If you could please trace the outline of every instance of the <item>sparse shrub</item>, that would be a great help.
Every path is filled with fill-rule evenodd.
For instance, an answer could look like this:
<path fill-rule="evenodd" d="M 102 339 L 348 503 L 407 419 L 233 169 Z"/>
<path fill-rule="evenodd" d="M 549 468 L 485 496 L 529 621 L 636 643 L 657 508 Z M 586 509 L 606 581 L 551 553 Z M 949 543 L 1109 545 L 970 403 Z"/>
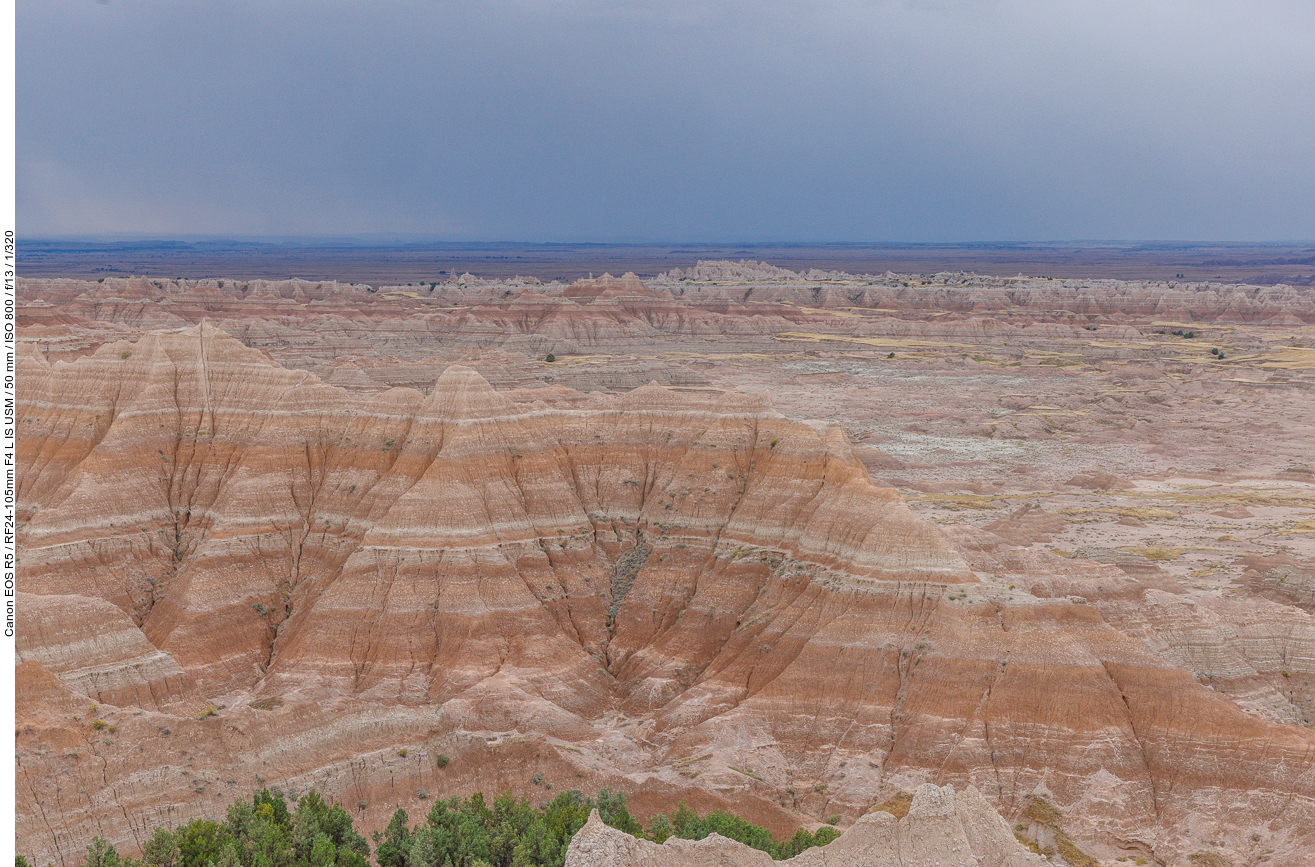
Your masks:
<path fill-rule="evenodd" d="M 873 812 L 879 811 L 886 812 L 901 820 L 906 816 L 914 799 L 911 793 L 900 791 L 873 809 Z M 1021 829 L 1026 831 L 1026 825 Z"/>
<path fill-rule="evenodd" d="M 217 716 L 218 714 L 217 710 L 211 706 L 200 712 L 194 717 L 198 720 L 201 720 Z"/>
<path fill-rule="evenodd" d="M 107 731 L 112 734 L 117 732 L 117 725 L 111 724 L 107 726 Z"/>
<path fill-rule="evenodd" d="M 833 826 L 839 824 L 841 817 L 839 814 L 834 814 L 825 818 L 824 824 Z"/>
<path fill-rule="evenodd" d="M 532 784 L 537 786 L 543 784 L 543 777 L 542 773 L 537 773 L 532 776 L 531 780 Z"/>
<path fill-rule="evenodd" d="M 1149 560 L 1156 561 L 1166 561 L 1178 559 L 1187 549 L 1183 548 L 1134 547 L 1126 547 L 1118 549 L 1131 553 L 1138 554 Z"/>
<path fill-rule="evenodd" d="M 99 719 L 95 719 L 91 724 L 92 728 L 97 731 L 106 729 L 108 724 L 104 721 Z"/>
<path fill-rule="evenodd" d="M 124 360 L 128 359 L 132 354 L 131 350 L 125 350 L 121 352 L 120 357 L 123 361 Z"/>
<path fill-rule="evenodd" d="M 1073 867 L 1098 867 L 1098 862 L 1078 849 L 1061 827 L 1062 814 L 1046 796 L 1028 795 L 1028 805 L 1022 815 L 1032 823 L 1048 828 L 1053 832 L 1058 853 Z"/>
<path fill-rule="evenodd" d="M 1061 816 L 1060 812 L 1045 796 L 1029 795 L 1028 800 L 1028 806 L 1024 811 L 1023 816 L 1036 824 L 1053 829 L 1058 827 Z"/>
<path fill-rule="evenodd" d="M 424 789 L 416 789 L 415 795 L 417 799 L 424 800 L 428 798 L 429 796 L 428 792 Z"/>
<path fill-rule="evenodd" d="M 887 356 L 887 358 L 892 358 L 896 357 L 894 352 L 890 352 Z"/>
<path fill-rule="evenodd" d="M 408 751 L 406 747 L 400 748 L 397 752 L 397 756 L 404 758 L 408 755 Z"/>
<path fill-rule="evenodd" d="M 437 767 L 441 769 L 446 767 L 451 762 L 451 758 L 444 754 L 440 754 L 436 760 Z"/>
<path fill-rule="evenodd" d="M 554 363 L 556 360 L 554 353 L 549 353 L 545 358 L 545 362 L 550 363 Z"/>

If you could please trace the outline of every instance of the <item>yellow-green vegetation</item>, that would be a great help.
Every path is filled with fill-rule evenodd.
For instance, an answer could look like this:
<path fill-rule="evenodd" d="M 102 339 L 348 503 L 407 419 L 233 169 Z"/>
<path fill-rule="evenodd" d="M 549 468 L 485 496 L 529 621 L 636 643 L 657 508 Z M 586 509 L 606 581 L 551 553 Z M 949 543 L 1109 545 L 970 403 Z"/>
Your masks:
<path fill-rule="evenodd" d="M 996 502 L 1007 497 L 998 495 L 948 494 L 929 493 L 927 494 L 906 494 L 907 499 L 912 501 L 923 502 L 943 508 L 954 510 L 970 509 L 975 510 L 990 510 L 996 508 Z"/>
<path fill-rule="evenodd" d="M 913 801 L 913 794 L 901 790 L 872 809 L 871 812 L 885 812 L 893 815 L 897 819 L 903 819 L 908 813 Z"/>
<path fill-rule="evenodd" d="M 1189 856 L 1189 860 L 1194 867 L 1232 867 L 1232 862 L 1227 857 L 1215 850 L 1208 850 L 1206 851 L 1199 851 Z"/>
<path fill-rule="evenodd" d="M 1058 510 L 1058 514 L 1067 515 L 1108 514 L 1123 517 L 1131 517 L 1143 520 L 1166 519 L 1175 519 L 1181 516 L 1177 513 L 1167 509 L 1151 507 L 1114 507 L 1112 508 L 1066 508 Z"/>
<path fill-rule="evenodd" d="M 1015 838 L 1032 852 L 1038 855 L 1043 855 L 1041 848 L 1036 842 L 1023 836 L 1021 832 L 1027 829 L 1027 825 L 1018 825 L 1015 830 Z"/>
<path fill-rule="evenodd" d="M 1176 560 L 1189 549 L 1184 547 L 1172 548 L 1150 547 L 1137 547 L 1122 547 L 1117 550 L 1140 555 L 1148 560 L 1157 561 L 1165 561 Z"/>
<path fill-rule="evenodd" d="M 681 776 L 690 779 L 697 778 L 701 772 L 693 766 L 693 762 L 704 760 L 701 758 L 697 759 L 680 760 L 680 763 L 673 763 L 673 766 Z"/>
<path fill-rule="evenodd" d="M 1206 493 L 1172 492 L 1153 492 L 1121 491 L 1120 496 L 1127 497 L 1164 499 L 1175 503 L 1215 507 L 1232 505 L 1251 506 L 1272 506 L 1298 508 L 1315 506 L 1315 494 L 1305 490 L 1283 489 L 1259 489 L 1252 488 Z"/>
<path fill-rule="evenodd" d="M 1023 811 L 1023 817 L 1029 819 L 1032 823 L 1046 827 L 1054 830 L 1058 829 L 1062 814 L 1045 795 L 1028 795 L 1028 807 Z"/>
<path fill-rule="evenodd" d="M 882 347 L 939 349 L 944 350 L 952 349 L 959 350 L 976 348 L 971 344 L 910 338 L 870 338 L 803 332 L 780 332 L 773 335 L 773 339 L 784 341 L 818 342 L 829 341 Z"/>
<path fill-rule="evenodd" d="M 1074 867 L 1099 867 L 1099 862 L 1081 851 L 1061 828 L 1062 813 L 1045 795 L 1028 795 L 1028 805 L 1022 815 L 1030 824 L 1045 827 L 1053 833 L 1058 854 Z M 1026 843 L 1026 838 L 1019 837 Z"/>
<path fill-rule="evenodd" d="M 1283 349 L 1276 353 L 1257 356 L 1258 366 L 1265 369 L 1279 369 L 1298 370 L 1315 369 L 1315 349 L 1291 347 Z"/>
<path fill-rule="evenodd" d="M 196 714 L 196 719 L 201 720 L 217 716 L 218 714 L 217 710 L 211 706 Z"/>

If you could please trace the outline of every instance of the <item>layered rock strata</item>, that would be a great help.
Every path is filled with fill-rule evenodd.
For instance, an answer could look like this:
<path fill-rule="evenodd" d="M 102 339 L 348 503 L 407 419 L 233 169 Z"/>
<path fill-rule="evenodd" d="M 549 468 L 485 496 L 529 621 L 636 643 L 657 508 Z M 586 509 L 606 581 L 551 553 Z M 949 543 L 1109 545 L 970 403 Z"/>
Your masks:
<path fill-rule="evenodd" d="M 361 385 L 430 383 L 432 376 L 416 367 L 435 352 L 498 350 L 542 358 L 547 354 L 622 354 L 632 352 L 755 351 L 768 341 L 814 342 L 823 339 L 843 349 L 870 340 L 1037 346 L 1071 345 L 1089 355 L 1121 360 L 1154 358 L 1146 334 L 1205 327 L 1236 341 L 1235 326 L 1244 324 L 1298 329 L 1315 322 L 1315 297 L 1305 288 L 1083 280 L 1057 281 L 952 273 L 933 275 L 851 275 L 834 272 L 801 274 L 751 263 L 702 263 L 687 273 L 674 271 L 644 282 L 631 275 L 580 280 L 570 285 L 464 278 L 452 282 L 377 287 L 331 282 L 108 278 L 103 282 L 19 279 L 19 323 L 27 334 L 59 357 L 80 353 L 115 338 L 213 321 L 248 345 L 264 348 L 285 362 L 316 365 L 325 379 L 340 366 L 343 385 L 354 385 L 350 372 L 366 377 Z M 577 385 L 599 388 L 582 377 Z"/>
<path fill-rule="evenodd" d="M 20 368 L 19 533 L 23 592 L 40 596 L 20 624 L 18 841 L 39 862 L 72 863 L 95 832 L 131 850 L 154 824 L 183 821 L 266 783 L 322 790 L 380 826 L 398 804 L 420 809 L 420 792 L 512 791 L 535 795 L 534 770 L 561 789 L 617 784 L 636 793 L 637 809 L 668 808 L 680 799 L 730 808 L 782 831 L 821 815 L 860 816 L 892 791 L 930 781 L 977 785 L 1005 814 L 1018 813 L 1035 790 L 1079 811 L 1106 844 L 1175 853 L 1196 845 L 1202 812 L 1217 817 L 1212 837 L 1243 840 L 1256 832 L 1298 849 L 1315 827 L 1315 733 L 1254 717 L 1109 622 L 1100 607 L 1075 594 L 1039 598 L 980 583 L 944 532 L 913 515 L 893 491 L 874 487 L 840 431 L 784 419 L 762 398 L 728 394 L 705 400 L 650 386 L 616 397 L 578 397 L 569 409 L 507 397 L 467 368 L 448 368 L 429 395 L 403 388 L 363 397 L 327 385 L 205 326 L 108 345 L 74 362 L 50 361 L 29 346 Z M 1054 532 L 1062 526 L 1020 514 L 1018 533 Z"/>

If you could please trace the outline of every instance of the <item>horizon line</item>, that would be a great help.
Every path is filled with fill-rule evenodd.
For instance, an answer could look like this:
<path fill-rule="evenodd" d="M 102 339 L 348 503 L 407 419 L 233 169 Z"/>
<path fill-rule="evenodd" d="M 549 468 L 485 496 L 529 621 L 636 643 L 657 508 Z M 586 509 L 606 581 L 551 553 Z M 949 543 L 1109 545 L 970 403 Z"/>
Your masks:
<path fill-rule="evenodd" d="M 826 241 L 790 239 L 760 240 L 681 240 L 665 239 L 597 240 L 455 239 L 408 233 L 375 233 L 294 235 L 217 233 L 213 234 L 121 233 L 51 234 L 20 235 L 17 246 L 20 254 L 23 246 L 31 243 L 106 245 L 125 243 L 237 243 L 270 245 L 383 246 L 433 245 L 438 246 L 637 247 L 852 247 L 897 248 L 920 247 L 1127 246 L 1253 246 L 1277 247 L 1315 245 L 1315 238 L 1255 241 L 1223 239 L 1125 238 L 1078 238 L 1007 240 L 929 240 L 907 241 L 892 240 Z"/>

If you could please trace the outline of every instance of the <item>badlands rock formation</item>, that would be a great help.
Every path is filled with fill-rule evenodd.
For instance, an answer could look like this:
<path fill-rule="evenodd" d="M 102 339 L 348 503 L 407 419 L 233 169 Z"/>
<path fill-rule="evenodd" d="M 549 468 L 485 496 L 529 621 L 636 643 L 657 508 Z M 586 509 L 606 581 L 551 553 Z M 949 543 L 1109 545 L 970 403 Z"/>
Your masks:
<path fill-rule="evenodd" d="M 19 281 L 20 327 L 49 355 L 79 354 L 103 341 L 210 320 L 248 345 L 264 348 L 289 367 L 314 368 L 321 378 L 348 386 L 406 385 L 427 388 L 436 374 L 416 369 L 429 356 L 463 351 L 491 374 L 501 373 L 486 355 L 491 350 L 536 356 L 577 354 L 608 355 L 632 352 L 759 352 L 776 339 L 800 343 L 830 341 L 850 350 L 876 339 L 904 348 L 940 341 L 1002 344 L 1030 348 L 1077 342 L 1107 358 L 1144 359 L 1153 353 L 1145 335 L 1177 326 L 1233 329 L 1242 325 L 1302 328 L 1315 322 L 1315 304 L 1309 290 L 1285 286 L 1241 287 L 1233 285 L 1008 279 L 965 274 L 853 276 L 834 272 L 801 274 L 752 263 L 701 263 L 686 274 L 677 269 L 645 283 L 631 275 L 577 281 L 568 286 L 523 280 L 483 281 L 466 276 L 451 282 L 376 287 L 328 282 L 107 278 L 103 283 L 56 279 Z M 707 385 L 694 371 L 631 360 L 624 380 L 609 387 L 595 376 L 573 378 L 578 388 L 632 387 L 675 374 L 675 385 Z"/>
<path fill-rule="evenodd" d="M 556 789 L 623 787 L 638 815 L 677 804 L 730 809 L 783 834 L 838 813 L 843 827 L 892 794 L 927 783 L 973 785 L 1013 823 L 1035 792 L 1049 794 L 1086 852 L 1182 862 L 1198 851 L 1305 865 L 1315 850 L 1315 623 L 1312 607 L 1315 412 L 1310 294 L 1231 287 L 1155 287 L 966 278 L 744 275 L 727 279 L 595 280 L 569 286 L 477 280 L 382 290 L 340 284 L 137 281 L 22 281 L 20 393 L 19 843 L 38 862 L 70 863 L 95 832 L 131 852 L 152 825 L 184 822 L 265 784 L 319 790 L 355 810 L 359 827 L 382 826 L 396 806 L 423 812 L 425 796 L 508 790 L 543 801 Z M 1231 324 L 1213 301 L 1239 292 L 1259 305 Z M 1105 296 L 1135 295 L 1145 312 L 1091 312 Z M 841 305 L 859 287 L 889 309 Z M 1155 311 L 1198 317 L 1174 324 Z"/>
<path fill-rule="evenodd" d="M 889 812 L 875 811 L 861 817 L 837 839 L 823 847 L 811 849 L 780 863 L 794 867 L 1041 867 L 1049 862 L 1020 844 L 1005 822 L 976 789 L 971 786 L 956 794 L 952 787 L 920 786 L 907 815 L 899 821 Z M 769 867 L 775 862 L 762 852 L 716 834 L 695 842 L 672 837 L 661 845 L 639 840 L 603 824 L 595 809 L 586 824 L 571 841 L 565 867 Z"/>

